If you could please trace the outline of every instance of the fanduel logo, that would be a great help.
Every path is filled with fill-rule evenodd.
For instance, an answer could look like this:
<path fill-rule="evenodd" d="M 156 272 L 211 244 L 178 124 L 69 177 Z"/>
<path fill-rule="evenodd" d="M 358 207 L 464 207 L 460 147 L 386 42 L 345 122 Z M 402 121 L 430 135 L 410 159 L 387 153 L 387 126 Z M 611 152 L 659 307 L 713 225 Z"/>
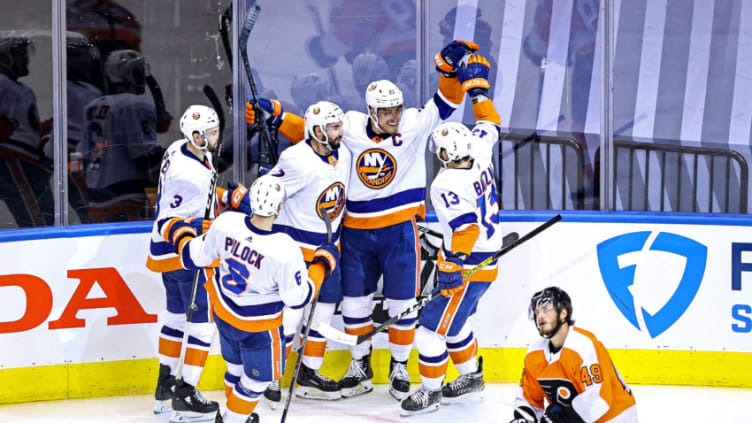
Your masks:
<path fill-rule="evenodd" d="M 632 325 L 640 331 L 644 327 L 653 339 L 668 329 L 683 315 L 698 292 L 705 270 L 707 258 L 707 246 L 690 239 L 673 233 L 661 232 L 654 237 L 650 231 L 627 233 L 599 243 L 597 249 L 598 260 L 601 274 L 610 296 L 619 310 Z"/>

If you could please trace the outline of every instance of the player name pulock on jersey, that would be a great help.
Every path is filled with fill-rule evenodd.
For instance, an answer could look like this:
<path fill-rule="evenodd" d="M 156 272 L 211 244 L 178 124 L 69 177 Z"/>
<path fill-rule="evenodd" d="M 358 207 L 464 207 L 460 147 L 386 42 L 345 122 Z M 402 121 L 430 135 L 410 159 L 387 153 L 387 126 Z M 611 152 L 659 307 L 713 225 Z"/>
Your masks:
<path fill-rule="evenodd" d="M 248 263 L 248 264 L 260 269 L 262 261 L 266 256 L 247 246 L 243 246 L 242 250 L 238 254 L 238 250 L 240 246 L 240 242 L 229 236 L 224 239 L 225 251 L 229 251 L 232 256 Z M 251 242 L 253 238 L 249 237 L 245 241 Z"/>

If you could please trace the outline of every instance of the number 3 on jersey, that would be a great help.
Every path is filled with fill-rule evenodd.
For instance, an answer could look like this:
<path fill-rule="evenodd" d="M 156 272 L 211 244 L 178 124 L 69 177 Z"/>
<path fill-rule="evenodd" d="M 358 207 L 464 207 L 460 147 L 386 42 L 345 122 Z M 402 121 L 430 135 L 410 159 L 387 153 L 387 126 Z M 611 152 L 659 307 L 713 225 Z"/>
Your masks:
<path fill-rule="evenodd" d="M 247 280 L 250 275 L 249 271 L 245 264 L 232 258 L 225 260 L 228 266 L 229 273 L 222 277 L 221 281 L 223 286 L 227 289 L 236 294 L 239 294 L 245 291 L 247 286 Z"/>

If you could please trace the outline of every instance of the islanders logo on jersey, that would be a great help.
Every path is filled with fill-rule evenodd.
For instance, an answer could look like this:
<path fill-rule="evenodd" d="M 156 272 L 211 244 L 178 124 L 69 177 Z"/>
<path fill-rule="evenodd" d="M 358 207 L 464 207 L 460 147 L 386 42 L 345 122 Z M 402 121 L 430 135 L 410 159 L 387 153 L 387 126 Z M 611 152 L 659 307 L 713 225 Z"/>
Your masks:
<path fill-rule="evenodd" d="M 357 174 L 362 183 L 368 187 L 374 189 L 381 189 L 391 183 L 395 176 L 397 168 L 396 161 L 392 155 L 381 149 L 368 149 L 359 156 L 356 163 L 357 170 Z"/>
<path fill-rule="evenodd" d="M 329 216 L 329 220 L 333 222 L 338 217 L 342 214 L 345 206 L 345 186 L 340 182 L 336 182 L 324 190 L 317 199 L 316 206 L 317 213 L 321 219 L 323 217 L 320 212 L 322 207 L 326 209 Z"/>

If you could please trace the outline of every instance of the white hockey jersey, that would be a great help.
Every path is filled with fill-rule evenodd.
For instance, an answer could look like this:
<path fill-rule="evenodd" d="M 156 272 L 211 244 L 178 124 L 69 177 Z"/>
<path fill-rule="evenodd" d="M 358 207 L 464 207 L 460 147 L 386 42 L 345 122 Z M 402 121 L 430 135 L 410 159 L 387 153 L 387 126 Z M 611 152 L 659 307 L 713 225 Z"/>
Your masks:
<path fill-rule="evenodd" d="M 156 213 L 152 231 L 149 256 L 147 260 L 147 268 L 156 272 L 164 272 L 182 269 L 179 257 L 174 251 L 173 246 L 165 241 L 159 232 L 158 223 L 167 218 L 173 217 L 190 218 L 203 218 L 209 194 L 211 190 L 213 173 L 211 152 L 207 152 L 202 161 L 188 149 L 188 141 L 183 139 L 173 142 L 165 152 L 161 163 Z M 213 200 L 215 205 L 212 211 L 212 218 L 216 215 L 218 208 L 218 200 L 215 195 Z"/>
<path fill-rule="evenodd" d="M 332 223 L 332 241 L 337 243 L 340 233 L 340 225 L 344 214 L 346 189 L 348 184 L 351 161 L 351 154 L 347 148 L 342 147 L 326 157 L 322 157 L 313 150 L 310 140 L 306 140 L 284 150 L 270 174 L 282 180 L 286 190 L 287 198 L 274 224 L 274 230 L 287 233 L 298 243 L 302 250 L 306 261 L 311 261 L 316 248 L 327 241 L 326 225 L 319 214 L 320 207 L 325 207 Z"/>
<path fill-rule="evenodd" d="M 150 152 L 156 146 L 156 114 L 154 106 L 141 96 L 128 93 L 100 96 L 85 107 L 86 126 L 85 141 L 80 147 L 87 162 L 86 182 L 90 189 L 104 189 L 118 182 L 149 179 L 143 168 L 135 163 L 135 159 Z"/>
<path fill-rule="evenodd" d="M 498 251 L 502 246 L 503 238 L 499 223 L 499 211 L 494 169 L 492 161 L 492 148 L 499 135 L 497 127 L 491 123 L 481 122 L 475 126 L 472 133 L 474 138 L 471 147 L 471 155 L 475 161 L 469 169 L 458 169 L 442 168 L 431 185 L 431 200 L 439 222 L 443 238 L 442 252 L 445 257 L 450 251 L 454 232 L 474 223 L 478 225 L 480 232 L 471 253 L 464 262 L 464 269 L 470 269 Z M 497 270 L 496 260 L 474 275 L 468 280 L 491 281 L 496 280 Z"/>
<path fill-rule="evenodd" d="M 425 158 L 427 141 L 431 131 L 446 118 L 450 115 L 457 105 L 448 101 L 439 92 L 421 109 L 409 108 L 404 111 L 399 127 L 399 133 L 383 140 L 371 131 L 367 114 L 351 110 L 345 114 L 343 143 L 349 148 L 352 154 L 352 169 L 346 205 L 347 210 L 344 222 L 345 227 L 361 229 L 372 229 L 386 227 L 412 219 L 416 214 L 421 219 L 425 217 L 426 167 Z"/>
<path fill-rule="evenodd" d="M 240 212 L 226 211 L 215 220 L 207 233 L 190 241 L 183 251 L 182 259 L 186 268 L 206 267 L 216 259 L 220 261 L 218 269 L 207 268 L 207 287 L 215 313 L 223 320 L 244 331 L 256 332 L 278 328 L 282 323 L 282 311 L 284 307 L 301 309 L 312 300 L 316 289 L 313 282 L 309 280 L 306 265 L 301 251 L 291 237 L 283 233 L 259 229 L 252 224 L 250 217 Z"/>
<path fill-rule="evenodd" d="M 38 160 L 38 149 L 40 145 L 40 121 L 34 92 L 26 85 L 21 82 L 12 80 L 0 72 L 0 117 L 9 121 L 16 127 L 10 137 L 9 142 L 3 144 L 2 148 L 11 152 L 26 156 L 34 160 Z"/>

